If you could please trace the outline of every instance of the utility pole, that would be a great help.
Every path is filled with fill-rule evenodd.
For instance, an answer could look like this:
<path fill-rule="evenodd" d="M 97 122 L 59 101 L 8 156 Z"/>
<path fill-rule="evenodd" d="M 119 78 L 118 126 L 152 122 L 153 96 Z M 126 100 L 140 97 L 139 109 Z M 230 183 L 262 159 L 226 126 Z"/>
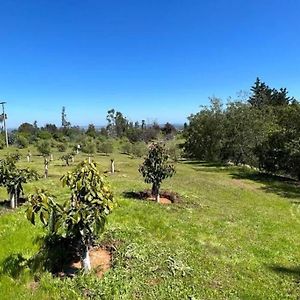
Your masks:
<path fill-rule="evenodd" d="M 6 116 L 5 111 L 4 104 L 6 104 L 6 102 L 0 102 L 1 106 L 2 104 L 3 116 L 2 114 L 3 118 L 3 122 L 5 134 L 6 144 L 7 148 L 8 146 L 8 136 L 6 124 Z"/>

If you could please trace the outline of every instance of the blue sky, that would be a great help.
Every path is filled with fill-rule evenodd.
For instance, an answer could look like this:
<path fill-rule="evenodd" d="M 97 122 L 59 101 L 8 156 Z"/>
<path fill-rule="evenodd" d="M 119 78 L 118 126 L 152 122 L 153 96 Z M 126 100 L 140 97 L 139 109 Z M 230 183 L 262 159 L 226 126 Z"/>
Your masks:
<path fill-rule="evenodd" d="M 62 106 L 66 106 L 67 117 L 72 124 L 85 125 L 92 123 L 99 125 L 104 124 L 107 110 L 114 107 L 132 120 L 184 122 L 187 116 L 198 111 L 200 105 L 207 104 L 209 96 L 215 95 L 225 100 L 230 96 L 235 97 L 238 90 L 248 90 L 258 76 L 272 87 L 287 87 L 291 95 L 300 98 L 300 24 L 299 20 L 300 0 L 280 0 L 216 0 L 212 1 L 188 0 L 106 0 L 63 1 L 43 0 L 1 0 L 0 5 L 0 99 L 7 101 L 8 127 L 14 127 L 25 121 L 32 122 L 37 119 L 39 126 L 49 122 L 60 125 Z"/>

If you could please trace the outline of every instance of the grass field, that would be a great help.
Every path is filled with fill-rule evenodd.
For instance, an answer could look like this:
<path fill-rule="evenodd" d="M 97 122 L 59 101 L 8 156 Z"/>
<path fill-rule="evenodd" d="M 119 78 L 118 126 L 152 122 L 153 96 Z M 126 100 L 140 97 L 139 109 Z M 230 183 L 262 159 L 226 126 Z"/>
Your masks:
<path fill-rule="evenodd" d="M 140 160 L 121 154 L 114 154 L 118 173 L 106 176 L 113 189 L 119 205 L 109 218 L 104 239 L 120 240 L 113 257 L 113 266 L 105 275 L 103 279 L 99 279 L 92 275 L 79 276 L 74 279 L 61 280 L 46 273 L 33 274 L 25 267 L 19 266 L 16 262 L 23 258 L 30 258 L 37 250 L 34 240 L 43 233 L 42 228 L 35 227 L 26 220 L 23 207 L 13 211 L 0 208 L 0 299 L 256 299 L 300 299 L 300 204 L 300 187 L 295 183 L 259 175 L 243 169 L 230 167 L 226 168 L 198 162 L 181 162 L 176 165 L 177 171 L 176 175 L 163 183 L 163 188 L 179 193 L 183 199 L 180 204 L 166 205 L 124 198 L 123 192 L 147 188 L 137 170 Z M 62 154 L 54 153 L 54 160 L 49 167 L 50 178 L 25 185 L 26 193 L 34 191 L 34 186 L 47 188 L 60 199 L 68 198 L 68 190 L 61 188 L 59 177 L 72 167 L 64 167 L 58 157 Z M 102 171 L 108 170 L 110 157 L 97 154 L 94 158 Z M 43 174 L 43 159 L 33 154 L 31 166 Z M 7 198 L 5 190 L 1 189 L 0 199 Z M 24 156 L 19 165 L 28 166 Z M 78 155 L 75 160 L 80 161 L 84 156 Z M 5 150 L 1 150 L 0 156 L 4 156 Z"/>

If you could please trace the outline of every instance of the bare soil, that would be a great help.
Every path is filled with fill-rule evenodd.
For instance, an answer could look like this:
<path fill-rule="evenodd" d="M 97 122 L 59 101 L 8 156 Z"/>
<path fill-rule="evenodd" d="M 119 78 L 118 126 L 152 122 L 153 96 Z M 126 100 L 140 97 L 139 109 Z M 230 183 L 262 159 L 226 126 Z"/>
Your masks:
<path fill-rule="evenodd" d="M 143 190 L 145 191 L 134 192 L 136 191 L 127 192 L 123 193 L 124 197 L 128 198 L 137 199 L 148 201 L 156 201 L 156 199 L 151 195 L 151 191 L 149 190 Z M 180 196 L 176 193 L 171 191 L 161 191 L 160 194 L 160 204 L 172 204 L 180 202 L 182 200 Z"/>
<path fill-rule="evenodd" d="M 98 277 L 102 278 L 105 272 L 109 270 L 111 266 L 112 256 L 112 255 L 109 250 L 102 248 L 98 247 L 100 248 L 95 248 L 90 250 L 90 258 L 92 270 L 96 270 L 95 271 Z M 71 276 L 80 271 L 82 267 L 80 261 L 75 261 L 70 264 L 69 268 L 65 271 L 65 273 Z"/>
<path fill-rule="evenodd" d="M 172 204 L 173 202 L 169 199 L 165 197 L 160 197 L 159 202 L 161 204 Z M 149 197 L 145 199 L 151 201 L 155 201 L 157 200 L 153 197 Z"/>

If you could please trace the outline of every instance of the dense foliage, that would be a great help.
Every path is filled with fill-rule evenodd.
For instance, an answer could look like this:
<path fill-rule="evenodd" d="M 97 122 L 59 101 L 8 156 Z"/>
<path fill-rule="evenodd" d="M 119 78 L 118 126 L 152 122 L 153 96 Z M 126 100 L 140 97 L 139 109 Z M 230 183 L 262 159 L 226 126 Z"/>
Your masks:
<path fill-rule="evenodd" d="M 296 177 L 300 179 L 300 117 L 300 104 L 294 98 L 288 97 L 288 93 L 286 89 L 275 90 L 269 87 L 264 83 L 257 79 L 254 85 L 251 89 L 252 93 L 246 101 L 239 101 L 229 102 L 224 109 L 220 100 L 215 98 L 211 100 L 211 105 L 208 107 L 203 107 L 199 113 L 189 116 L 189 125 L 185 128 L 184 133 L 186 140 L 184 147 L 185 152 L 187 156 L 203 160 L 223 162 L 231 161 L 236 164 L 247 164 L 264 170 L 268 172 L 275 172 Z"/>

